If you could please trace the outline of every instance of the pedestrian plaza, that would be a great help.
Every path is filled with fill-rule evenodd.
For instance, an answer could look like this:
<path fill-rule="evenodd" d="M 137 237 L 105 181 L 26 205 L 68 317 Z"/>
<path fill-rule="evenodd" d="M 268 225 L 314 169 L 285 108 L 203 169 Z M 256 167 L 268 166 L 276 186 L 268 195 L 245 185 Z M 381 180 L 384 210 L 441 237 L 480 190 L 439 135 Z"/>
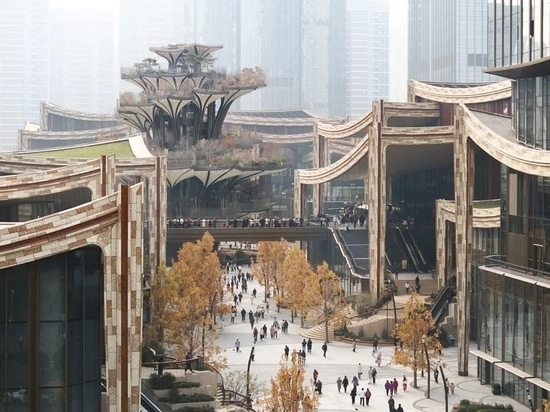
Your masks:
<path fill-rule="evenodd" d="M 432 375 L 430 399 L 427 395 L 427 379 L 418 373 L 418 389 L 413 388 L 413 374 L 411 369 L 390 363 L 394 347 L 379 345 L 382 355 L 381 367 L 376 366 L 373 354 L 371 345 L 357 344 L 356 352 L 352 352 L 352 342 L 332 341 L 328 343 L 327 358 L 323 357 L 321 348 L 323 341 L 313 340 L 312 353 L 308 353 L 305 364 L 307 384 L 313 385 L 313 370 L 317 370 L 323 385 L 319 411 L 326 412 L 365 410 L 388 411 L 388 397 L 384 388 L 385 381 L 396 379 L 400 383 L 398 391 L 394 398 L 396 407 L 401 404 L 405 412 L 414 411 L 445 412 L 445 395 L 442 380 L 435 384 Z M 248 361 L 253 342 L 253 331 L 247 317 L 242 323 L 240 313 L 242 309 L 255 311 L 259 305 L 263 305 L 264 288 L 255 279 L 248 283 L 248 291 L 237 308 L 238 314 L 233 324 L 227 315 L 223 321 L 224 325 L 217 342 L 226 352 L 228 367 L 223 373 L 231 371 L 246 371 Z M 450 347 L 443 350 L 441 358 L 447 379 L 455 384 L 455 394 L 448 394 L 449 412 L 453 405 L 463 399 L 487 403 L 512 404 L 515 411 L 528 412 L 529 409 L 507 397 L 492 395 L 490 385 L 481 385 L 476 376 L 477 365 L 475 356 L 470 356 L 469 377 L 457 376 L 457 347 Z M 290 350 L 300 350 L 303 338 L 300 334 L 307 330 L 300 327 L 300 318 L 295 318 L 286 335 L 279 331 L 278 337 L 259 340 L 255 346 L 255 356 L 250 369 L 251 374 L 256 376 L 268 387 L 270 379 L 276 375 L 285 345 L 289 346 Z M 347 376 L 350 382 L 357 374 L 359 362 L 362 366 L 363 376 L 359 383 L 358 389 L 369 387 L 372 393 L 369 406 L 361 406 L 357 396 L 355 405 L 351 404 L 350 390 L 338 392 L 336 382 L 339 377 Z M 265 324 L 269 328 L 276 319 L 281 324 L 284 320 L 291 321 L 289 309 L 276 310 L 276 302 L 270 298 L 270 308 L 255 326 L 259 329 Z M 378 372 L 375 384 L 368 384 L 367 373 L 370 366 L 375 366 Z M 403 393 L 401 384 L 404 374 L 407 378 L 408 384 L 407 392 Z M 249 296 L 254 288 L 258 291 L 253 304 Z M 237 338 L 240 342 L 240 353 L 235 352 L 234 345 Z M 250 268 L 244 265 L 243 272 L 250 272 Z"/>

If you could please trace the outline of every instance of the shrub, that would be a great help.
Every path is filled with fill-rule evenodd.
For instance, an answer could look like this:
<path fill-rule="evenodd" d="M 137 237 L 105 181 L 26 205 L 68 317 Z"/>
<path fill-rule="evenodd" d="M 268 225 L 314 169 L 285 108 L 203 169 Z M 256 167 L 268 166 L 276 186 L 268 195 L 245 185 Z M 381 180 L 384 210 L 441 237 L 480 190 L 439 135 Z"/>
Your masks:
<path fill-rule="evenodd" d="M 210 406 L 195 407 L 191 406 L 187 406 L 180 408 L 175 412 L 215 412 L 215 408 Z"/>
<path fill-rule="evenodd" d="M 500 383 L 494 383 L 492 389 L 492 394 L 497 395 L 501 395 L 502 393 L 502 389 Z"/>
<path fill-rule="evenodd" d="M 361 327 L 359 330 L 357 335 L 359 339 L 363 340 L 365 336 L 365 333 L 363 328 Z"/>
<path fill-rule="evenodd" d="M 170 373 L 164 373 L 163 375 L 159 375 L 155 373 L 152 373 L 149 378 L 149 385 L 151 389 L 169 389 L 173 387 L 176 379 L 174 375 Z"/>
<path fill-rule="evenodd" d="M 199 387 L 201 386 L 200 382 L 179 381 L 176 381 L 173 386 L 175 388 L 190 388 Z"/>
<path fill-rule="evenodd" d="M 206 402 L 213 401 L 216 399 L 210 395 L 197 393 L 191 394 L 178 394 L 176 389 L 175 395 L 172 390 L 171 390 L 168 398 L 159 398 L 163 402 L 175 404 L 176 403 L 185 403 L 202 402 Z"/>

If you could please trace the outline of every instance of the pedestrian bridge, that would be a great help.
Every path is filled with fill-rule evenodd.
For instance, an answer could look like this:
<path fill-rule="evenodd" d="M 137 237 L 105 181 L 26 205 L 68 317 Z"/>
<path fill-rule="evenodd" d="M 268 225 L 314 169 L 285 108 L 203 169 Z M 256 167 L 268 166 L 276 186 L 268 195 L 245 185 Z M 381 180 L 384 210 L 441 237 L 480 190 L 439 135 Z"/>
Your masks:
<path fill-rule="evenodd" d="M 317 242 L 326 243 L 331 235 L 328 229 L 324 226 L 319 226 L 314 225 L 303 227 L 227 227 L 200 227 L 178 228 L 167 228 L 166 256 L 168 261 L 176 258 L 177 252 L 183 243 L 188 242 L 194 242 L 200 239 L 207 231 L 212 235 L 216 243 L 223 242 L 237 241 L 242 242 L 278 241 L 283 238 L 290 242 L 302 241 L 307 242 Z"/>

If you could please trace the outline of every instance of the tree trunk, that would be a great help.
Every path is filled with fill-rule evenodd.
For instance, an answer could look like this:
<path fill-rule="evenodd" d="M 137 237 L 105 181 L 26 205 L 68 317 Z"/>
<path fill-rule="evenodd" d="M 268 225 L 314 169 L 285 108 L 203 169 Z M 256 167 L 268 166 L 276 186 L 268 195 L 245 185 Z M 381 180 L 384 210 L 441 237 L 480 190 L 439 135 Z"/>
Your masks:
<path fill-rule="evenodd" d="M 328 318 L 325 318 L 325 341 L 328 342 L 329 342 L 329 327 Z"/>

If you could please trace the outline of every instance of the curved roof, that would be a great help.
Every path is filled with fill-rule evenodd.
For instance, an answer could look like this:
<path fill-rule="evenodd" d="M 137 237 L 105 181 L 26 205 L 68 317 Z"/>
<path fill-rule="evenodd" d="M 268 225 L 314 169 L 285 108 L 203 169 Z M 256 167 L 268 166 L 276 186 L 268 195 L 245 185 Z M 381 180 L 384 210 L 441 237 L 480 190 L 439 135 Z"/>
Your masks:
<path fill-rule="evenodd" d="M 284 166 L 271 169 L 261 168 L 244 168 L 228 167 L 212 168 L 192 167 L 167 171 L 167 181 L 172 187 L 184 180 L 194 177 L 198 178 L 206 188 L 214 184 L 224 180 L 230 179 L 232 185 L 237 184 L 252 177 L 256 177 L 284 171 L 289 167 Z"/>
<path fill-rule="evenodd" d="M 47 101 L 42 101 L 40 105 L 41 114 L 43 119 L 43 121 L 48 114 L 54 114 L 59 116 L 81 120 L 92 121 L 111 121 L 118 124 L 118 119 L 112 114 L 95 114 L 77 110 L 71 109 L 61 106 L 55 104 Z M 41 124 L 42 129 L 47 129 L 44 122 L 43 124 Z"/>
<path fill-rule="evenodd" d="M 445 103 L 466 104 L 482 103 L 495 101 L 505 99 L 511 97 L 511 82 L 508 80 L 496 83 L 491 83 L 479 86 L 474 86 L 462 84 L 456 84 L 452 88 L 451 85 L 435 84 L 426 83 L 410 80 L 408 86 L 410 99 L 416 96 L 437 102 Z"/>
<path fill-rule="evenodd" d="M 118 158 L 142 158 L 153 157 L 145 145 L 141 135 L 134 135 L 126 138 L 112 141 L 60 148 L 52 150 L 31 151 L 18 153 L 36 157 L 61 158 L 68 158 L 91 159 L 99 157 L 103 155 L 114 155 Z"/>

